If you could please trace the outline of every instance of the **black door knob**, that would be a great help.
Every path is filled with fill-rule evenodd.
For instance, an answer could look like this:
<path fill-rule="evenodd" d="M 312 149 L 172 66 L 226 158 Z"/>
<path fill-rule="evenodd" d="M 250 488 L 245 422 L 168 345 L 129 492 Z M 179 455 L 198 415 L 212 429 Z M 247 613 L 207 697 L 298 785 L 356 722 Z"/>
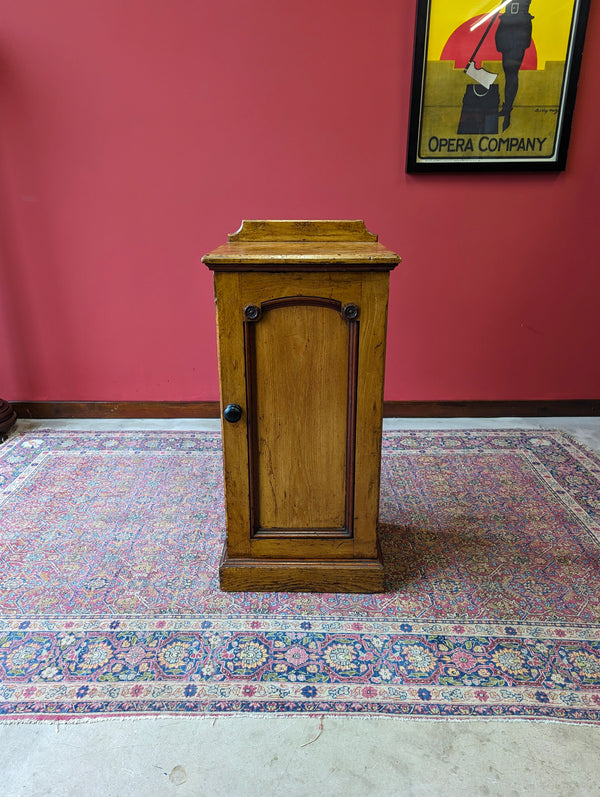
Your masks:
<path fill-rule="evenodd" d="M 228 404 L 225 408 L 223 413 L 224 419 L 230 423 L 237 423 L 241 419 L 242 415 L 242 408 L 237 404 Z"/>

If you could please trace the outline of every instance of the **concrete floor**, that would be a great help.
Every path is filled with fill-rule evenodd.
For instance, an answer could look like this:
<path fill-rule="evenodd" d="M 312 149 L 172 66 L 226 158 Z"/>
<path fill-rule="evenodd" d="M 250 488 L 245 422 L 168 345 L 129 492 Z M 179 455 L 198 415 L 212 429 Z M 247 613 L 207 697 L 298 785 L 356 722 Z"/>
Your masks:
<path fill-rule="evenodd" d="M 96 721 L 88 723 L 0 724 L 0 795 L 38 797 L 44 795 L 102 797 L 124 797 L 174 795 L 181 797 L 301 797 L 324 794 L 336 797 L 446 795 L 541 795 L 568 797 L 600 795 L 600 727 L 520 720 L 425 720 L 338 718 L 314 718 L 261 717 L 177 718 Z M 385 420 L 385 428 L 562 428 L 600 454 L 600 418 L 509 419 Z M 204 421 L 108 421 L 20 422 L 20 428 L 169 429 L 218 428 L 218 422 Z"/>

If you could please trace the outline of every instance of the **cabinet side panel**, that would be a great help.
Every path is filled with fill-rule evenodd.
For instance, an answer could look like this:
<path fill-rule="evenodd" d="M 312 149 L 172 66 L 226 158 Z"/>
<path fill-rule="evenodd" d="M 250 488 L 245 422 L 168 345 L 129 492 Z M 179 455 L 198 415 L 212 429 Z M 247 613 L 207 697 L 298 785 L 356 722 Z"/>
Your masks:
<path fill-rule="evenodd" d="M 239 557 L 248 556 L 250 552 L 250 538 L 247 427 L 246 386 L 244 352 L 243 325 L 240 318 L 239 277 L 236 273 L 214 273 L 216 307 L 223 450 L 226 519 L 227 527 L 227 549 L 230 556 Z M 230 403 L 240 404 L 243 410 L 242 419 L 234 424 L 223 421 L 223 407 Z"/>
<path fill-rule="evenodd" d="M 334 309 L 318 306 L 292 305 L 271 310 L 255 325 L 255 369 L 256 398 L 258 525 L 259 529 L 327 529 L 344 527 L 346 502 L 346 454 L 349 326 Z"/>
<path fill-rule="evenodd" d="M 379 503 L 382 421 L 389 273 L 364 273 L 362 284 L 361 334 L 359 352 L 359 369 L 357 399 L 355 512 L 354 519 L 355 556 L 370 558 L 377 556 L 376 527 Z"/>

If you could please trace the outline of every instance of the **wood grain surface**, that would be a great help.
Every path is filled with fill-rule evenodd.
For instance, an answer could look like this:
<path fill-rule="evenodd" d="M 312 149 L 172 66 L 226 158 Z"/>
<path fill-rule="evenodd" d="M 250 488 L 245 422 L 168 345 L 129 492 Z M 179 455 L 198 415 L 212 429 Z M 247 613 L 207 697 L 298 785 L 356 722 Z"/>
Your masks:
<path fill-rule="evenodd" d="M 345 524 L 347 402 L 349 326 L 333 308 L 307 305 L 293 305 L 266 312 L 260 322 L 248 325 L 255 333 L 254 375 L 256 380 L 256 398 L 255 417 L 257 441 L 258 525 L 261 529 L 309 529 L 343 528 Z"/>
<path fill-rule="evenodd" d="M 244 220 L 237 231 L 228 235 L 228 241 L 232 242 L 253 241 L 275 241 L 280 242 L 303 241 L 334 241 L 375 242 L 379 239 L 377 235 L 368 231 L 363 220 Z"/>

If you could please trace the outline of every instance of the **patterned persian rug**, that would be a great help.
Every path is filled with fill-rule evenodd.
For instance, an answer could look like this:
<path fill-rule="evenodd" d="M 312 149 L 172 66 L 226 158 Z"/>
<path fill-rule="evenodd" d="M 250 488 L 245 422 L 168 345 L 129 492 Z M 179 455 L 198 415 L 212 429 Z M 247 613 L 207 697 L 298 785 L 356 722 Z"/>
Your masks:
<path fill-rule="evenodd" d="M 400 432 L 384 434 L 380 522 L 388 589 L 383 595 L 220 593 L 217 570 L 224 534 L 220 436 L 214 433 L 143 432 L 29 432 L 12 437 L 0 449 L 0 714 L 5 719 L 69 719 L 73 717 L 251 712 L 448 717 L 520 717 L 600 723 L 600 460 L 561 432 L 502 431 Z"/>

